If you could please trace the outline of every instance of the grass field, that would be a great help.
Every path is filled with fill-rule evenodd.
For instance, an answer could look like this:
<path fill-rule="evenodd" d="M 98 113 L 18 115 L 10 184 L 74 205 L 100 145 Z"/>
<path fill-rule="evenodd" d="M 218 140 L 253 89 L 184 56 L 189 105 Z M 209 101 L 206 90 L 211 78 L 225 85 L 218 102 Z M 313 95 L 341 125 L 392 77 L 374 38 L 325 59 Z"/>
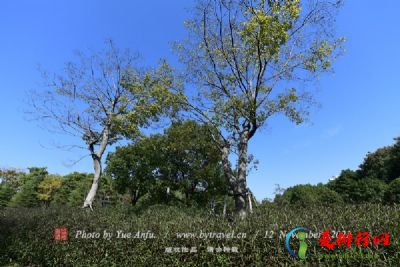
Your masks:
<path fill-rule="evenodd" d="M 211 215 L 204 211 L 163 206 L 154 206 L 144 210 L 135 210 L 124 208 L 99 208 L 94 211 L 70 208 L 0 209 L 0 266 L 400 266 L 400 247 L 399 236 L 400 207 L 375 205 L 322 207 L 323 206 L 305 207 L 278 206 L 274 204 L 262 204 L 246 220 L 238 220 Z M 358 232 L 368 231 L 372 236 L 385 232 L 390 234 L 390 244 L 386 246 L 374 246 L 371 241 L 367 247 L 358 247 L 354 240 L 349 249 L 345 246 L 329 250 L 320 246 L 318 237 L 309 236 L 306 240 L 307 248 L 306 259 L 300 260 L 290 255 L 285 246 L 285 235 L 297 227 L 307 227 L 314 235 L 329 229 L 333 231 L 351 231 L 355 237 Z M 68 231 L 68 241 L 54 241 L 54 230 L 58 227 L 65 227 Z M 294 252 L 298 252 L 299 242 L 294 236 L 290 242 L 290 247 Z"/>

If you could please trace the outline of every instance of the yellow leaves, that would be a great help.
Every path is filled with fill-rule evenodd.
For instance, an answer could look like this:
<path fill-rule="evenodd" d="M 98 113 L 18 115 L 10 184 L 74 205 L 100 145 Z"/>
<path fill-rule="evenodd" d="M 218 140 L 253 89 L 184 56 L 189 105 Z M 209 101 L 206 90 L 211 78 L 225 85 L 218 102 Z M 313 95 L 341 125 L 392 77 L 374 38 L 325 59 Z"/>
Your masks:
<path fill-rule="evenodd" d="M 279 99 L 279 108 L 283 110 L 285 110 L 288 106 L 290 103 L 294 103 L 298 100 L 298 96 L 295 88 L 291 88 L 286 94 L 282 94 L 278 97 Z"/>
<path fill-rule="evenodd" d="M 38 185 L 38 198 L 41 200 L 47 201 L 51 199 L 51 198 L 55 192 L 57 190 L 61 187 L 62 183 L 62 178 L 59 176 L 53 175 L 49 175 L 44 178 L 42 182 Z"/>
<path fill-rule="evenodd" d="M 286 43 L 289 37 L 288 32 L 291 28 L 294 21 L 299 17 L 301 8 L 300 8 L 300 0 L 294 0 L 290 1 L 286 1 L 282 4 L 279 2 L 273 1 L 269 1 L 270 11 L 265 11 L 262 7 L 258 9 L 256 8 L 251 10 L 251 16 L 247 21 L 242 24 L 244 29 L 239 33 L 245 43 L 248 45 L 250 52 L 257 52 L 260 48 L 262 56 L 267 57 L 273 56 L 279 53 L 281 46 Z"/>
<path fill-rule="evenodd" d="M 333 53 L 345 40 L 341 38 L 337 40 L 333 41 L 326 40 L 313 44 L 312 51 L 309 57 L 305 61 L 304 67 L 311 72 L 315 72 L 319 70 L 328 70 L 331 66 L 331 60 L 335 58 Z"/>
<path fill-rule="evenodd" d="M 277 96 L 277 98 L 270 100 L 266 102 L 266 106 L 264 111 L 259 112 L 258 119 L 259 117 L 259 121 L 263 121 L 273 114 L 278 113 L 283 113 L 288 118 L 297 124 L 301 124 L 304 120 L 304 116 L 307 115 L 305 111 L 304 113 L 297 105 L 297 104 L 302 96 L 300 96 L 295 88 L 291 88 L 284 92 L 283 92 Z"/>
<path fill-rule="evenodd" d="M 284 1 L 269 1 L 269 5 L 273 14 L 283 16 L 287 18 L 298 18 L 300 14 L 301 8 L 300 4 L 300 0 L 286 0 Z"/>
<path fill-rule="evenodd" d="M 153 121 L 158 121 L 160 117 L 166 115 L 170 116 L 178 111 L 178 104 L 184 98 L 179 81 L 175 76 L 172 67 L 164 60 L 162 60 L 157 68 L 147 70 L 144 72 L 139 72 L 128 79 L 124 85 L 129 92 L 128 97 L 121 99 L 118 108 L 119 115 L 117 120 L 114 120 L 116 130 L 120 131 L 124 135 L 130 135 L 131 131 L 135 136 L 138 132 L 138 128 L 147 126 Z"/>
<path fill-rule="evenodd" d="M 331 61 L 327 60 L 328 61 L 323 62 L 322 67 L 324 70 L 329 69 L 331 66 Z"/>

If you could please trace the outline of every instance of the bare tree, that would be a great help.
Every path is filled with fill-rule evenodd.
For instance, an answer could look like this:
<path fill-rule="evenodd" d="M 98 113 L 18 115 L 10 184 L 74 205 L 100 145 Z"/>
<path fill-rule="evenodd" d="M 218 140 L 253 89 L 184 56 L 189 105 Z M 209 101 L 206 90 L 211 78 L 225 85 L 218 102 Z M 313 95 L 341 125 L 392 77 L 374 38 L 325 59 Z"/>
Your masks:
<path fill-rule="evenodd" d="M 102 159 L 107 148 L 120 138 L 125 137 L 132 139 L 140 137 L 140 128 L 150 125 L 151 121 L 157 120 L 162 113 L 170 109 L 172 100 L 174 95 L 172 91 L 175 87 L 175 82 L 171 70 L 166 62 L 162 62 L 158 68 L 153 70 L 143 70 L 134 66 L 137 56 L 132 56 L 128 51 L 122 52 L 115 47 L 112 41 L 108 41 L 106 49 L 96 54 L 89 56 L 79 53 L 79 63 L 66 62 L 64 71 L 60 74 L 49 75 L 45 73 L 45 77 L 48 87 L 40 92 L 32 92 L 30 113 L 34 118 L 45 122 L 45 126 L 49 129 L 79 137 L 83 140 L 93 162 L 94 174 L 93 182 L 82 207 L 92 207 L 99 185 L 102 172 Z"/>

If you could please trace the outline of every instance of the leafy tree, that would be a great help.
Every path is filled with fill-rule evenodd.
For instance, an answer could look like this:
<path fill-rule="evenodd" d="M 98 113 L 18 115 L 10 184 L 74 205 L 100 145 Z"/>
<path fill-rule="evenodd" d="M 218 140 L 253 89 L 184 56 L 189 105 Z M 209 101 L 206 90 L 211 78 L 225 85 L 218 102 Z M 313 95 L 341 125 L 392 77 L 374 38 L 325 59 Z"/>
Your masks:
<path fill-rule="evenodd" d="M 45 125 L 56 130 L 82 138 L 93 161 L 94 169 L 93 182 L 82 207 L 91 207 L 99 186 L 102 171 L 102 159 L 107 148 L 123 135 L 129 135 L 132 139 L 140 135 L 140 128 L 148 126 L 151 121 L 158 119 L 159 115 L 172 106 L 171 102 L 174 96 L 170 91 L 177 88 L 170 68 L 164 61 L 157 69 L 144 71 L 134 66 L 135 57 L 130 54 L 119 51 L 110 40 L 106 50 L 91 56 L 80 54 L 78 63 L 70 62 L 65 65 L 65 71 L 52 77 L 46 74 L 49 89 L 41 93 L 35 93 L 32 98 L 33 116 L 50 123 Z"/>
<path fill-rule="evenodd" d="M 391 182 L 388 187 L 387 191 L 385 192 L 384 199 L 385 203 L 392 204 L 396 203 L 399 204 L 400 202 L 400 177 Z"/>
<path fill-rule="evenodd" d="M 178 190 L 182 190 L 186 204 L 191 205 L 192 200 L 203 205 L 213 196 L 223 196 L 227 194 L 228 184 L 226 178 L 222 174 L 221 153 L 214 144 L 209 134 L 209 125 L 202 126 L 193 121 L 180 122 L 175 123 L 169 128 L 165 132 L 162 146 L 161 146 L 164 165 L 160 167 L 160 173 L 162 177 L 172 180 L 176 185 Z M 206 184 L 206 188 L 200 188 L 202 184 Z"/>
<path fill-rule="evenodd" d="M 338 178 L 328 183 L 328 187 L 341 195 L 343 199 L 347 202 L 354 203 L 378 203 L 382 202 L 384 194 L 387 188 L 387 186 L 385 182 L 379 179 L 367 177 L 360 177 L 359 173 L 351 170 L 344 170 Z"/>
<path fill-rule="evenodd" d="M 0 184 L 6 185 L 10 188 L 15 191 L 19 190 L 20 187 L 22 182 L 21 177 L 26 173 L 23 171 L 12 168 L 8 168 L 10 169 L 0 169 Z"/>
<path fill-rule="evenodd" d="M 359 180 L 354 188 L 354 198 L 356 202 L 361 203 L 379 203 L 383 202 L 384 195 L 388 187 L 388 185 L 383 181 L 379 179 L 371 178 L 367 178 L 365 179 Z"/>
<path fill-rule="evenodd" d="M 328 183 L 329 188 L 337 192 L 347 201 L 355 203 L 363 203 L 367 202 L 376 203 L 385 202 L 392 203 L 396 201 L 396 187 L 397 183 L 393 181 L 400 175 L 399 163 L 400 155 L 400 145 L 399 138 L 395 138 L 396 143 L 391 146 L 387 146 L 380 148 L 373 152 L 369 152 L 364 159 L 363 163 L 359 167 L 358 171 L 346 170 L 342 171 L 338 178 Z"/>
<path fill-rule="evenodd" d="M 8 204 L 11 199 L 16 192 L 9 186 L 11 185 L 5 184 L 0 184 L 0 207 L 4 207 L 9 205 Z"/>
<path fill-rule="evenodd" d="M 163 135 L 153 135 L 138 142 L 124 147 L 118 147 L 115 152 L 110 154 L 107 160 L 107 172 L 114 180 L 119 193 L 123 194 L 128 191 L 131 197 L 131 204 L 135 205 L 139 199 L 147 195 L 149 202 L 183 201 L 187 206 L 196 203 L 204 207 L 211 197 L 227 194 L 227 182 L 222 172 L 221 157 L 219 150 L 214 146 L 208 132 L 207 126 L 201 126 L 193 121 L 173 123 L 171 127 L 166 130 Z M 171 190 L 169 196 L 167 190 Z"/>
<path fill-rule="evenodd" d="M 115 184 L 111 176 L 107 175 L 103 175 L 101 179 L 102 179 L 101 184 L 101 188 L 100 186 L 99 191 L 101 198 L 99 201 L 101 206 L 112 205 L 114 206 L 118 204 L 122 204 L 121 201 L 121 196 L 122 195 L 118 194 L 118 190 L 115 188 Z"/>
<path fill-rule="evenodd" d="M 369 152 L 366 156 L 363 163 L 360 166 L 358 172 L 360 177 L 371 177 L 379 179 L 387 183 L 389 183 L 395 179 L 400 176 L 400 138 L 395 138 L 396 143 L 393 145 L 380 148 L 373 152 Z"/>
<path fill-rule="evenodd" d="M 24 172 L 16 169 L 10 168 L 6 169 L 0 169 L 0 206 L 7 206 L 9 202 L 15 193 L 16 194 L 20 189 L 23 181 L 24 180 L 20 178 L 26 174 Z"/>
<path fill-rule="evenodd" d="M 332 190 L 340 194 L 345 201 L 348 202 L 356 202 L 355 190 L 357 190 L 358 182 L 359 177 L 357 172 L 347 169 L 348 170 L 343 170 L 339 176 L 339 177 L 334 180 L 329 182 L 327 186 Z"/>
<path fill-rule="evenodd" d="M 391 169 L 389 173 L 389 176 L 392 180 L 397 179 L 393 177 L 400 177 L 400 137 L 398 137 L 394 139 L 396 142 L 393 146 L 392 150 L 391 163 Z"/>
<path fill-rule="evenodd" d="M 114 179 L 116 188 L 119 193 L 123 194 L 129 191 L 131 203 L 134 206 L 141 197 L 148 193 L 150 184 L 153 183 L 156 175 L 156 167 L 159 162 L 155 161 L 155 157 L 159 152 L 159 142 L 160 136 L 155 136 L 145 138 L 135 144 L 130 145 L 123 147 L 118 147 L 114 153 L 110 153 L 107 159 L 107 164 L 106 173 L 108 174 Z"/>
<path fill-rule="evenodd" d="M 38 206 L 40 203 L 37 192 L 39 185 L 45 178 L 48 174 L 46 168 L 31 167 L 33 168 L 28 168 L 29 173 L 23 176 L 22 179 L 23 183 L 19 191 L 14 195 L 10 201 L 10 206 L 16 206 L 31 207 Z"/>
<path fill-rule="evenodd" d="M 48 207 L 53 199 L 55 193 L 62 185 L 62 177 L 61 177 L 57 175 L 48 175 L 39 183 L 38 188 L 38 196 L 39 200 L 43 201 L 43 202 L 47 208 Z"/>
<path fill-rule="evenodd" d="M 91 183 L 93 179 L 93 174 L 90 174 L 74 172 L 73 173 L 66 175 L 62 177 L 62 185 L 54 194 L 52 204 L 60 206 L 64 205 L 71 206 L 79 206 L 87 193 Z"/>
<path fill-rule="evenodd" d="M 342 204 L 343 200 L 341 196 L 336 192 L 321 184 L 315 185 L 317 186 L 306 184 L 308 185 L 298 185 L 291 187 L 284 191 L 283 195 L 277 195 L 274 201 L 279 204 L 291 204 L 304 206 L 315 205 L 321 205 Z"/>
<path fill-rule="evenodd" d="M 369 152 L 366 156 L 363 163 L 360 166 L 358 172 L 360 177 L 374 177 L 381 180 L 386 182 L 390 182 L 389 171 L 390 173 L 389 166 L 390 162 L 392 153 L 392 147 L 386 147 L 380 148 L 372 153 Z"/>
<path fill-rule="evenodd" d="M 186 67 L 188 82 L 196 86 L 194 97 L 187 97 L 186 108 L 199 121 L 213 126 L 211 133 L 222 155 L 224 172 L 230 183 L 235 199 L 236 212 L 242 217 L 246 215 L 246 205 L 248 160 L 248 143 L 258 130 L 275 114 L 283 114 L 295 123 L 302 123 L 306 117 L 311 99 L 311 94 L 306 89 L 307 81 L 311 81 L 330 68 L 332 62 L 341 50 L 342 39 L 336 38 L 331 26 L 340 1 L 307 1 L 293 0 L 272 1 L 260 0 L 200 0 L 195 8 L 193 18 L 186 23 L 189 31 L 189 38 L 176 46 L 181 60 Z M 231 166 L 230 157 L 232 152 L 237 155 L 235 168 Z"/>

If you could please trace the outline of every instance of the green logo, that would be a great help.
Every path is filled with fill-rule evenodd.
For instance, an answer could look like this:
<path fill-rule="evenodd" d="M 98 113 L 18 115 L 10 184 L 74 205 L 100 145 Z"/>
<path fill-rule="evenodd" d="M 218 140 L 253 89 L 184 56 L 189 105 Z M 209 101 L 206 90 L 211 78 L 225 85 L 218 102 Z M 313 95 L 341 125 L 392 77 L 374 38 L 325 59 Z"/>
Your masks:
<path fill-rule="evenodd" d="M 305 240 L 306 238 L 306 232 L 309 230 L 303 227 L 298 227 L 289 232 L 286 237 L 286 248 L 291 255 L 296 258 L 305 259 L 306 257 L 307 248 L 308 246 Z M 298 238 L 300 243 L 299 244 L 299 248 L 298 253 L 295 253 L 290 247 L 290 240 L 293 234 L 298 231 L 300 232 L 297 235 Z"/>

